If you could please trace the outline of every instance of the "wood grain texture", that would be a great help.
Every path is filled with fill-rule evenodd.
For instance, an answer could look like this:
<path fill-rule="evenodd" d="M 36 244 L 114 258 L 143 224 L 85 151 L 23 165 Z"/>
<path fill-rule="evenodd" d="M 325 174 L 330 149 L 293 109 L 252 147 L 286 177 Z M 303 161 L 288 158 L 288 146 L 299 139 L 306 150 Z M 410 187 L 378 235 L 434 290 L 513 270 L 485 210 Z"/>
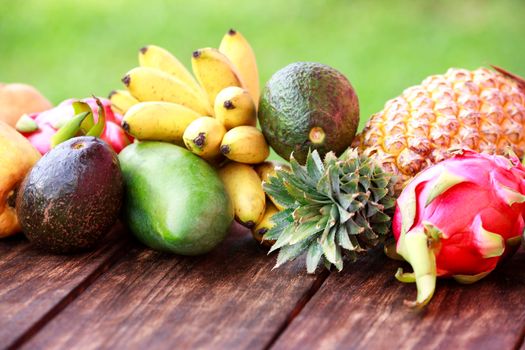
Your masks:
<path fill-rule="evenodd" d="M 403 284 L 394 279 L 394 272 L 402 263 L 388 259 L 379 251 L 372 256 L 346 267 L 342 273 L 332 273 L 318 292 L 275 343 L 275 349 L 440 349 L 512 349 L 521 345 L 525 320 L 525 253 L 521 252 L 483 280 L 471 285 L 461 285 L 452 280 L 438 280 L 437 291 L 426 310 L 417 313 L 403 305 L 403 299 L 415 299 L 415 284 Z"/>
<path fill-rule="evenodd" d="M 265 251 L 253 240 L 248 230 L 236 225 L 230 237 L 214 251 L 203 257 L 183 257 L 156 252 L 137 245 L 46 326 L 35 337 L 25 344 L 26 349 L 68 349 L 72 348 L 93 349 L 171 349 L 175 348 L 252 349 L 264 348 L 299 306 L 319 277 L 305 275 L 304 261 L 298 261 L 278 270 L 271 271 L 276 256 L 267 256 Z"/>
<path fill-rule="evenodd" d="M 88 283 L 102 273 L 118 250 L 122 247 L 124 240 L 121 234 L 122 228 L 118 226 L 104 240 L 94 252 L 66 256 L 52 255 L 40 252 L 32 248 L 27 240 L 21 235 L 0 240 L 0 347 L 7 347 L 14 346 L 29 337 L 73 299 Z"/>

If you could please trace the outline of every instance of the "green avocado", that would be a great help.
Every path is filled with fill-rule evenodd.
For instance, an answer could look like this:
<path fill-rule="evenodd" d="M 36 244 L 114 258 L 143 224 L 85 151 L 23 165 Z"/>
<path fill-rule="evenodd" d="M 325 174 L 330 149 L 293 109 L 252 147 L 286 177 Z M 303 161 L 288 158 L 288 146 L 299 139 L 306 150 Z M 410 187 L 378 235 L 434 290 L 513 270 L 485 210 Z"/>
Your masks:
<path fill-rule="evenodd" d="M 196 255 L 203 254 L 211 250 L 225 238 L 234 216 L 232 205 L 223 185 L 215 170 L 205 161 L 187 150 L 172 144 L 160 142 L 137 142 L 128 146 L 119 154 L 125 186 L 124 213 L 125 219 L 132 232 L 139 240 L 152 249 L 186 255 Z"/>
<path fill-rule="evenodd" d="M 297 62 L 289 65 L 275 73 L 267 83 L 261 97 L 258 116 L 262 130 L 267 140 L 277 154 L 288 161 L 292 152 L 296 160 L 304 164 L 309 150 L 317 149 L 322 157 L 331 150 L 340 155 L 351 144 L 356 133 L 359 122 L 359 105 L 357 95 L 347 78 L 335 69 L 319 63 L 305 62 Z"/>
<path fill-rule="evenodd" d="M 117 155 L 108 144 L 98 138 L 85 136 L 73 138 L 60 144 L 42 157 L 27 175 L 18 192 L 16 203 L 17 215 L 23 231 L 27 238 L 38 248 L 55 253 L 70 253 L 91 248 L 110 230 L 118 218 L 123 196 L 123 181 Z"/>

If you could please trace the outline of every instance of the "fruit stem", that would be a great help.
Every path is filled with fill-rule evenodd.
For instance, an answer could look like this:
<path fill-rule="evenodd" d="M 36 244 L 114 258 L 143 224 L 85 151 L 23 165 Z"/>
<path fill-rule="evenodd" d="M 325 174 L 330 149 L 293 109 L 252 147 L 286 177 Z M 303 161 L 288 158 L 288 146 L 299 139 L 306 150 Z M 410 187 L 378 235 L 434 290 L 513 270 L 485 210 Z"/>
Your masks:
<path fill-rule="evenodd" d="M 230 149 L 229 145 L 223 145 L 220 148 L 220 152 L 224 155 L 228 155 L 226 154 L 230 153 L 231 149 Z"/>
<path fill-rule="evenodd" d="M 227 101 L 224 101 L 223 105 L 225 109 L 230 110 L 235 108 L 234 104 L 229 100 L 225 100 Z"/>
<path fill-rule="evenodd" d="M 500 73 L 514 80 L 523 91 L 525 91 L 525 79 L 506 70 L 500 67 L 493 65 L 490 66 Z"/>
<path fill-rule="evenodd" d="M 122 82 L 126 85 L 124 86 L 129 86 L 130 84 L 131 79 L 129 75 L 125 75 L 122 79 Z"/>
<path fill-rule="evenodd" d="M 193 143 L 198 147 L 202 149 L 203 145 L 204 146 L 206 139 L 205 133 L 201 133 L 203 132 L 199 133 L 197 137 L 193 140 Z"/>
<path fill-rule="evenodd" d="M 309 137 L 310 141 L 315 144 L 322 144 L 324 140 L 326 135 L 324 131 L 321 127 L 314 127 L 310 130 Z"/>
<path fill-rule="evenodd" d="M 436 283 L 436 262 L 434 253 L 429 246 L 429 238 L 423 229 L 417 228 L 402 235 L 398 244 L 403 252 L 403 256 L 410 264 L 414 271 L 413 276 L 414 276 L 417 289 L 417 299 L 414 301 L 405 301 L 406 305 L 416 308 L 421 308 L 429 302 L 433 295 Z M 406 281 L 410 274 L 402 274 L 399 270 L 396 276 L 402 282 Z"/>

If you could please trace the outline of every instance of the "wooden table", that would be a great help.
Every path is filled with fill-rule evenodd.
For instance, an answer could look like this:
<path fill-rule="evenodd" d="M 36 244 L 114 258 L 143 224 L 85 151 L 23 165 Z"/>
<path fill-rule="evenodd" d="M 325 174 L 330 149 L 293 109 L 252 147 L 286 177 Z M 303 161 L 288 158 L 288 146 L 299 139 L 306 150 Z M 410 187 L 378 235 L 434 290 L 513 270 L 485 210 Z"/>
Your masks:
<path fill-rule="evenodd" d="M 347 264 L 343 273 L 324 272 L 315 276 L 307 275 L 301 258 L 274 271 L 275 255 L 267 256 L 265 250 L 253 241 L 248 231 L 238 226 L 234 227 L 230 236 L 218 249 L 205 256 L 189 258 L 159 253 L 145 248 L 131 238 L 121 226 L 117 226 L 96 251 L 75 256 L 52 256 L 33 250 L 22 236 L 0 240 L 0 347 L 31 349 L 183 349 L 196 348 L 219 349 L 330 349 L 338 348 L 365 349 L 435 349 L 501 349 L 524 348 L 525 322 L 525 253 L 520 252 L 487 278 L 468 287 L 448 280 L 439 280 L 436 294 L 427 309 L 421 312 L 414 312 L 403 305 L 403 300 L 415 298 L 415 286 L 396 282 L 394 274 L 400 262 L 389 260 L 379 250 L 353 264 Z"/>

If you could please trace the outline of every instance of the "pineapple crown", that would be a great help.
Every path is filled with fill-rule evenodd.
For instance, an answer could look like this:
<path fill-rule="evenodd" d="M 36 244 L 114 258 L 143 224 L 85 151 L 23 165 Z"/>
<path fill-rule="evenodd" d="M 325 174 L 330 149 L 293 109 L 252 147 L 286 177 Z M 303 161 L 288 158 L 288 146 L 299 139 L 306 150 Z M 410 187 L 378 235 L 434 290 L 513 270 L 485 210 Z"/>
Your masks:
<path fill-rule="evenodd" d="M 272 216 L 273 227 L 264 235 L 263 240 L 276 240 L 270 252 L 280 249 L 275 268 L 307 251 L 306 262 L 308 273 L 313 273 L 322 262 L 327 269 L 333 264 L 340 272 L 343 267 L 343 256 L 355 261 L 358 254 L 386 240 L 390 235 L 391 217 L 395 203 L 393 187 L 393 175 L 385 172 L 369 157 L 358 153 L 356 149 L 349 148 L 339 158 L 332 152 L 328 152 L 323 162 L 316 150 L 308 154 L 305 165 L 301 166 L 292 155 L 290 161 L 291 171 L 280 170 L 264 184 L 264 191 L 286 209 Z"/>

